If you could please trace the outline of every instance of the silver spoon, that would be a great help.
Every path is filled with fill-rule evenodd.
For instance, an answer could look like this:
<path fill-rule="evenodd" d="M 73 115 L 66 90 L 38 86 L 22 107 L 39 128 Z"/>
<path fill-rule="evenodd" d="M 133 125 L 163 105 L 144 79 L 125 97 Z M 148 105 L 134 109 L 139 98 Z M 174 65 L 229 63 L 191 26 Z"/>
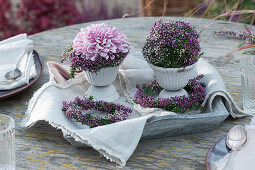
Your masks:
<path fill-rule="evenodd" d="M 238 151 L 242 149 L 246 146 L 247 142 L 247 133 L 244 127 L 240 125 L 235 125 L 237 126 L 232 127 L 228 133 L 227 136 L 226 140 L 226 144 L 228 147 L 228 148 L 232 150 L 229 156 L 228 162 L 225 165 L 224 169 L 229 170 L 227 169 L 232 169 L 232 161 L 237 152 Z"/>
<path fill-rule="evenodd" d="M 15 68 L 15 70 L 10 71 L 5 74 L 5 78 L 8 80 L 14 80 L 19 77 L 20 77 L 22 73 L 21 72 L 18 68 Z"/>
<path fill-rule="evenodd" d="M 21 62 L 23 58 L 27 53 L 28 52 L 32 50 L 33 49 L 33 45 L 29 45 L 25 50 L 22 56 L 21 56 L 16 64 L 16 68 L 14 70 L 10 71 L 5 74 L 5 78 L 8 80 L 14 80 L 21 76 L 22 74 L 19 68 Z"/>
<path fill-rule="evenodd" d="M 19 68 L 20 63 L 23 58 L 24 57 L 26 53 L 24 53 L 20 58 L 17 63 L 16 66 L 16 68 L 14 70 L 10 71 L 5 74 L 5 78 L 8 80 L 15 80 L 16 78 L 20 77 L 22 73 L 21 72 Z"/>

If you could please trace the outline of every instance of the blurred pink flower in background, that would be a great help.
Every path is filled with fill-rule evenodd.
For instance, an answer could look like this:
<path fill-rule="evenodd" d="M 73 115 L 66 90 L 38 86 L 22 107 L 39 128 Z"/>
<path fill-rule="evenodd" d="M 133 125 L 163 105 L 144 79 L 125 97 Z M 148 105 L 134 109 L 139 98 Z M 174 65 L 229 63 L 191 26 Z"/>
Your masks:
<path fill-rule="evenodd" d="M 30 34 L 36 33 L 39 32 L 50 29 L 78 23 L 84 20 L 84 16 L 76 9 L 75 4 L 74 2 L 67 0 L 20 0 L 21 4 L 20 8 L 19 8 L 17 13 L 17 17 L 21 22 L 21 28 Z"/>
<path fill-rule="evenodd" d="M 132 3 L 139 0 L 131 0 L 131 2 L 128 2 L 120 0 L 53 0 L 0 0 L 0 40 L 5 39 L 10 37 L 24 32 L 29 35 L 47 30 L 56 28 L 80 23 L 85 22 L 108 19 L 119 18 L 127 12 L 135 12 L 138 8 L 137 3 Z"/>

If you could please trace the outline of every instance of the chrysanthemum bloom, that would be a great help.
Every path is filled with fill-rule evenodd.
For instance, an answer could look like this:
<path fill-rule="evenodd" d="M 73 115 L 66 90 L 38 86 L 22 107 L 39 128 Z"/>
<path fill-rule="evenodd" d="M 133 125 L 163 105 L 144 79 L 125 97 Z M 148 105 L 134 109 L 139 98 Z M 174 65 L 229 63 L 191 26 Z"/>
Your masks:
<path fill-rule="evenodd" d="M 73 41 L 73 44 L 66 49 L 61 60 L 62 62 L 66 60 L 67 57 L 70 61 L 70 66 L 72 71 L 71 78 L 74 74 L 74 71 L 79 70 L 83 70 L 93 72 L 97 72 L 104 68 L 109 67 L 115 67 L 120 65 L 128 54 L 130 47 L 129 43 L 126 40 L 126 36 L 123 32 L 112 26 L 103 23 L 101 24 L 93 24 L 81 30 L 76 36 Z"/>
<path fill-rule="evenodd" d="M 123 33 L 123 32 L 109 25 L 103 23 L 101 24 L 93 24 L 81 30 L 76 36 L 73 41 L 73 48 L 75 52 L 76 55 L 82 55 L 87 59 L 89 59 L 93 61 L 99 56 L 104 57 L 102 58 L 114 60 L 116 56 L 112 54 L 124 53 L 123 54 L 128 52 L 129 50 L 129 45 L 126 40 L 126 36 Z"/>

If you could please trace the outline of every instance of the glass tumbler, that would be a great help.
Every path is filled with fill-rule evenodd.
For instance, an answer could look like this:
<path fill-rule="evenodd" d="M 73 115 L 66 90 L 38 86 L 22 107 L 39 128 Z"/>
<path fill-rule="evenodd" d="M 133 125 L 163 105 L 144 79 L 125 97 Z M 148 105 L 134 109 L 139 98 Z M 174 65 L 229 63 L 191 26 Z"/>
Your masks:
<path fill-rule="evenodd" d="M 0 114 L 0 170 L 11 170 L 15 169 L 15 142 L 14 144 L 15 136 L 15 124 L 14 120 L 10 117 L 6 115 Z"/>
<path fill-rule="evenodd" d="M 243 101 L 243 106 L 245 113 L 250 115 L 255 116 L 255 55 L 245 55 L 247 56 L 243 56 L 240 61 L 241 67 L 241 73 L 242 89 L 243 95 L 242 93 Z"/>

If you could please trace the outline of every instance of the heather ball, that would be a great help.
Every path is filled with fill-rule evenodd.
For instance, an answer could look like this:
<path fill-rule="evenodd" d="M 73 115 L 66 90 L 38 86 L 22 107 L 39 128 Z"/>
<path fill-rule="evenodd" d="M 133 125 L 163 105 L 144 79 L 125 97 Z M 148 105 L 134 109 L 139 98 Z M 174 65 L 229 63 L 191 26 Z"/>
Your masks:
<path fill-rule="evenodd" d="M 195 28 L 190 26 L 190 24 L 184 21 L 180 20 L 171 20 L 167 22 L 163 22 L 159 18 L 152 27 L 150 34 L 147 38 L 143 48 L 142 52 L 146 60 L 150 63 L 156 66 L 166 68 L 176 68 L 185 67 L 194 64 L 201 56 L 200 52 L 201 50 L 199 42 L 199 35 L 195 29 Z"/>

